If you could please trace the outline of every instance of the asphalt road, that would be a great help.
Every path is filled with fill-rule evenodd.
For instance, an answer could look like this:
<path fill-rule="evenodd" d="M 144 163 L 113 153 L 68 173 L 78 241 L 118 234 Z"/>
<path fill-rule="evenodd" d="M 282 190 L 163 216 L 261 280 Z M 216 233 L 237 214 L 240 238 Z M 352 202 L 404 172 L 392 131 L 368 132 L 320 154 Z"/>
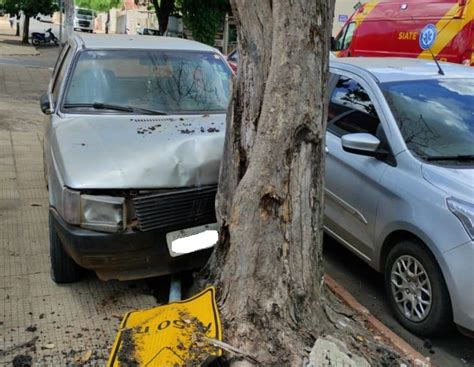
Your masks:
<path fill-rule="evenodd" d="M 385 300 L 383 276 L 375 271 L 348 250 L 327 235 L 325 239 L 324 250 L 326 272 L 349 291 L 357 300 L 382 322 L 424 355 L 430 357 L 437 367 L 474 367 L 474 340 L 467 337 L 455 330 L 440 337 L 429 339 L 417 337 L 406 330 L 393 317 Z M 432 348 L 425 348 L 428 344 L 432 344 Z"/>

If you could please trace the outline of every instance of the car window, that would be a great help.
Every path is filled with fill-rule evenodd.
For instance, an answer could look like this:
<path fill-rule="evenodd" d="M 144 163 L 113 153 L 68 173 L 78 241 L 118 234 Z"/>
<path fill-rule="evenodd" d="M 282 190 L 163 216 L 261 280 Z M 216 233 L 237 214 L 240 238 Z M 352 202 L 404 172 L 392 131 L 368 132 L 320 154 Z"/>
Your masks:
<path fill-rule="evenodd" d="M 342 136 L 351 133 L 368 133 L 373 135 L 377 135 L 377 129 L 380 123 L 379 117 L 376 112 L 375 107 L 367 93 L 359 83 L 351 79 L 344 77 L 340 77 L 331 96 L 328 114 L 328 130 L 338 136 Z"/>
<path fill-rule="evenodd" d="M 58 68 L 52 87 L 53 101 L 54 105 L 56 105 L 63 81 L 69 65 L 74 54 L 74 53 L 69 46 L 65 53 L 64 57 Z"/>
<path fill-rule="evenodd" d="M 465 78 L 447 79 L 438 79 L 407 81 L 382 83 L 381 88 L 393 114 L 407 146 L 409 150 L 421 157 L 432 158 L 444 156 L 452 157 L 461 156 L 474 156 L 474 79 Z"/>
<path fill-rule="evenodd" d="M 99 103 L 160 111 L 168 113 L 184 113 L 221 112 L 226 110 L 229 101 L 231 72 L 219 54 L 213 52 L 166 50 L 99 50 L 82 52 L 72 75 L 64 101 L 65 109 L 73 109 L 77 112 L 90 110 L 92 104 Z"/>
<path fill-rule="evenodd" d="M 334 50 L 337 51 L 346 50 L 350 45 L 352 41 L 353 35 L 356 28 L 356 22 L 352 22 L 345 26 L 345 27 L 339 34 L 336 39 L 335 48 Z"/>

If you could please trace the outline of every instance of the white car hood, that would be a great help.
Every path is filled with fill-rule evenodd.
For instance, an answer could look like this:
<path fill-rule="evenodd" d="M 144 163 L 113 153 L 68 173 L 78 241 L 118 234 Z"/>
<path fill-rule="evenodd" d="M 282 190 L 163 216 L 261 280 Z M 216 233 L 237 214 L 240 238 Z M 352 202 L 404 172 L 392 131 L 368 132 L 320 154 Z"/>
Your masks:
<path fill-rule="evenodd" d="M 444 167 L 428 164 L 422 164 L 422 173 L 424 178 L 433 185 L 444 191 L 449 196 L 454 196 L 469 202 L 474 202 L 474 168 L 462 168 Z"/>
<path fill-rule="evenodd" d="M 65 185 L 74 189 L 149 189 L 190 187 L 217 183 L 220 164 L 223 151 L 225 120 L 225 114 L 218 115 L 180 116 L 148 116 L 112 115 L 90 116 L 84 115 L 58 119 L 54 125 L 51 141 L 53 157 Z"/>

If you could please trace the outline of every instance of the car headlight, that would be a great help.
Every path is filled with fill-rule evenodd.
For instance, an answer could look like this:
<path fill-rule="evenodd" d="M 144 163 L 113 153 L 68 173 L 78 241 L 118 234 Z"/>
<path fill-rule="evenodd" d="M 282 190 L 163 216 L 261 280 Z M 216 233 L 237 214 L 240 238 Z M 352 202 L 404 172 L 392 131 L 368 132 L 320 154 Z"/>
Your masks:
<path fill-rule="evenodd" d="M 124 205 L 125 207 L 125 199 L 120 197 L 93 195 L 81 195 L 80 192 L 64 188 L 62 192 L 62 204 L 60 212 L 63 218 L 67 223 L 80 226 L 83 228 L 99 231 L 115 233 L 124 229 L 124 224 L 126 223 Z"/>
<path fill-rule="evenodd" d="M 460 220 L 471 239 L 474 239 L 474 204 L 469 203 L 459 199 L 451 198 L 447 198 L 447 205 L 450 211 Z"/>
<path fill-rule="evenodd" d="M 109 232 L 117 232 L 124 228 L 124 198 L 107 196 L 81 195 L 81 227 L 88 229 Z"/>

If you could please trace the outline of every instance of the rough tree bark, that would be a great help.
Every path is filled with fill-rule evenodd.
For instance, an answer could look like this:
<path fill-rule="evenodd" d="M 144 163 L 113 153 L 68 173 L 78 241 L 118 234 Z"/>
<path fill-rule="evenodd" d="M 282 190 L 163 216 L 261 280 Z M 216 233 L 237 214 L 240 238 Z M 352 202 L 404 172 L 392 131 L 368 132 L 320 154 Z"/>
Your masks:
<path fill-rule="evenodd" d="M 16 34 L 14 35 L 19 36 L 20 36 L 20 23 L 21 15 L 17 15 L 16 18 L 17 22 L 16 20 Z"/>
<path fill-rule="evenodd" d="M 157 16 L 159 25 L 159 31 L 162 36 L 167 30 L 168 26 L 169 17 L 175 8 L 175 0 L 162 0 L 160 1 L 156 0 L 152 0 L 153 5 L 155 9 L 155 12 Z"/>
<path fill-rule="evenodd" d="M 304 348 L 312 345 L 329 324 L 324 313 L 322 247 L 323 185 L 326 108 L 324 103 L 328 70 L 328 60 L 334 5 L 333 0 L 231 0 L 233 12 L 237 19 L 239 42 L 239 76 L 234 82 L 233 98 L 228 111 L 226 141 L 217 200 L 217 214 L 221 230 L 220 243 L 208 265 L 210 279 L 217 285 L 226 341 L 256 357 L 262 365 L 301 365 Z"/>
<path fill-rule="evenodd" d="M 29 42 L 29 35 L 30 15 L 25 13 L 24 17 L 23 28 L 22 43 L 28 44 Z"/>
<path fill-rule="evenodd" d="M 74 31 L 74 10 L 75 12 L 74 0 L 64 0 L 64 8 L 65 14 L 64 25 L 64 29 L 65 39 L 68 40 L 73 35 Z"/>

